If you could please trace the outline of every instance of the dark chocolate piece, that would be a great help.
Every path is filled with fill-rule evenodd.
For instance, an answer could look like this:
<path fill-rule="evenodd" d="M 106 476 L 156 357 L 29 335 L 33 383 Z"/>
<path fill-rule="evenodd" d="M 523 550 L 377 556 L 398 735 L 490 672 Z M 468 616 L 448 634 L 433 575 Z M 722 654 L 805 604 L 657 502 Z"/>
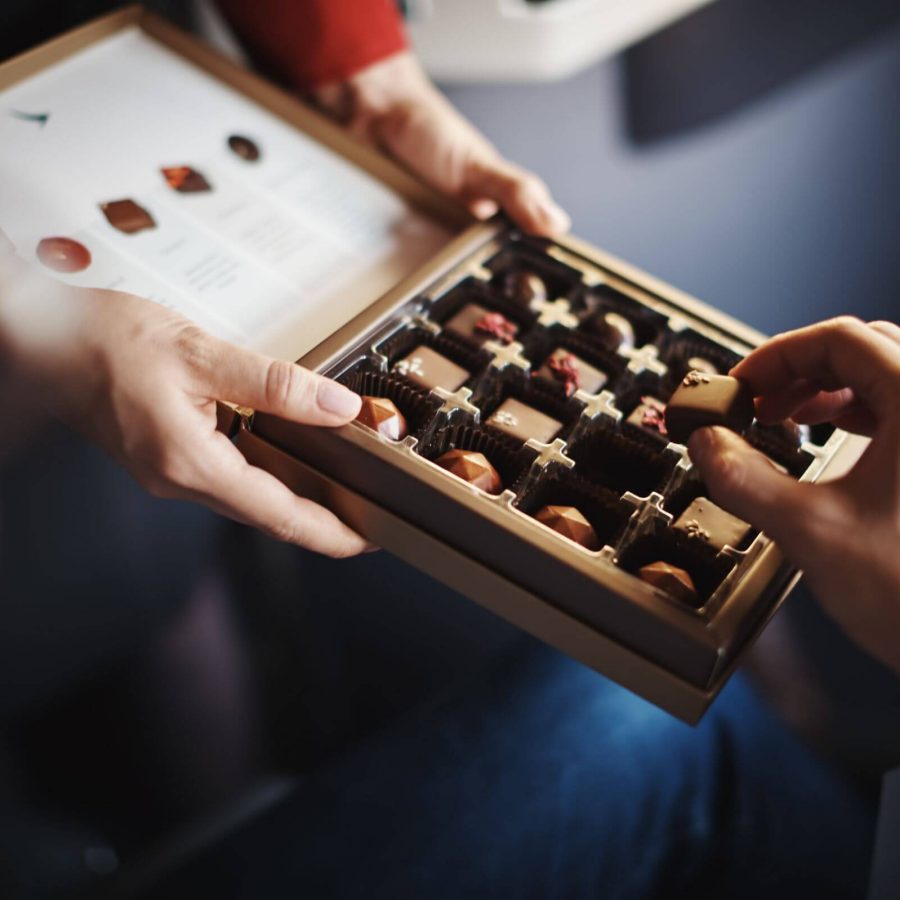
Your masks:
<path fill-rule="evenodd" d="M 446 452 L 436 459 L 435 463 L 461 479 L 491 494 L 499 494 L 503 489 L 503 483 L 497 471 L 485 456 L 481 452 L 458 449 L 454 449 Z"/>
<path fill-rule="evenodd" d="M 408 432 L 406 419 L 391 399 L 371 396 L 363 396 L 360 411 L 357 416 L 357 420 L 387 438 L 398 441 L 403 439 Z"/>
<path fill-rule="evenodd" d="M 527 270 L 518 269 L 507 273 L 503 280 L 503 287 L 504 293 L 511 301 L 527 308 L 533 308 L 533 304 L 548 301 L 548 291 L 545 282 L 536 274 Z"/>
<path fill-rule="evenodd" d="M 488 340 L 494 340 L 504 344 L 509 344 L 514 340 L 518 332 L 518 327 L 501 314 L 490 310 L 478 304 L 471 303 L 465 306 L 445 324 L 446 328 L 463 336 L 482 343 Z"/>
<path fill-rule="evenodd" d="M 193 168 L 185 166 L 165 168 L 161 170 L 170 187 L 180 193 L 193 193 L 211 191 L 212 187 L 203 175 Z"/>
<path fill-rule="evenodd" d="M 687 367 L 689 371 L 698 371 L 704 374 L 713 375 L 719 374 L 719 369 L 715 364 L 703 357 L 695 356 L 687 359 Z"/>
<path fill-rule="evenodd" d="M 43 265 L 57 272 L 69 274 L 83 271 L 90 266 L 92 259 L 89 249 L 79 242 L 73 239 L 65 237 L 50 237 L 41 240 L 36 249 L 36 256 Z"/>
<path fill-rule="evenodd" d="M 663 561 L 656 561 L 640 568 L 637 574 L 640 579 L 665 592 L 679 600 L 692 606 L 696 606 L 698 599 L 696 588 L 692 579 L 688 572 Z"/>
<path fill-rule="evenodd" d="M 666 426 L 672 440 L 684 444 L 695 430 L 705 426 L 720 425 L 741 433 L 751 424 L 754 413 L 753 397 L 746 385 L 731 376 L 708 374 L 692 370 L 684 378 L 668 402 L 665 414 Z"/>
<path fill-rule="evenodd" d="M 533 514 L 535 519 L 569 539 L 592 551 L 600 548 L 600 541 L 595 531 L 588 521 L 575 506 L 546 505 Z"/>
<path fill-rule="evenodd" d="M 664 437 L 668 436 L 665 417 L 666 411 L 666 405 L 657 398 L 650 396 L 642 396 L 640 403 L 627 418 L 625 422 Z"/>
<path fill-rule="evenodd" d="M 487 421 L 486 424 L 514 437 L 524 442 L 532 438 L 544 443 L 549 443 L 559 432 L 563 426 L 561 422 L 514 398 L 508 398 L 499 406 Z"/>
<path fill-rule="evenodd" d="M 557 348 L 545 361 L 536 374 L 541 377 L 561 383 L 564 387 L 565 393 L 570 396 L 580 389 L 590 394 L 595 394 L 601 390 L 608 380 L 606 373 L 584 361 L 564 348 Z"/>
<path fill-rule="evenodd" d="M 419 385 L 429 390 L 440 387 L 452 392 L 458 389 L 468 380 L 470 373 L 447 358 L 426 346 L 422 345 L 413 350 L 408 356 L 400 360 L 394 365 L 393 370 Z"/>
<path fill-rule="evenodd" d="M 156 228 L 156 223 L 150 213 L 131 199 L 124 199 L 100 204 L 100 208 L 111 226 L 126 234 L 133 234 L 141 231 Z"/>
<path fill-rule="evenodd" d="M 239 135 L 231 135 L 228 139 L 228 146 L 239 157 L 248 162 L 256 162 L 260 157 L 260 151 L 258 145 L 251 139 L 245 136 Z"/>
<path fill-rule="evenodd" d="M 636 346 L 636 338 L 634 328 L 628 319 L 616 312 L 607 311 L 599 313 L 590 319 L 588 323 L 588 330 L 599 338 L 606 348 L 613 351 L 632 349 Z"/>
<path fill-rule="evenodd" d="M 725 511 L 704 497 L 695 499 L 674 523 L 673 528 L 686 534 L 692 538 L 705 543 L 720 550 L 727 545 L 737 549 L 750 532 L 752 526 Z"/>

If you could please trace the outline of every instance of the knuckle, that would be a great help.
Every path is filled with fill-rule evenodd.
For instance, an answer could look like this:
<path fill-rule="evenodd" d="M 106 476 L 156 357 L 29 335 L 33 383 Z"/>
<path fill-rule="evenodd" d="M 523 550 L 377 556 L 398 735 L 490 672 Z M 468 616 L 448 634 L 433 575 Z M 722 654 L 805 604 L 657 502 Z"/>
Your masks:
<path fill-rule="evenodd" d="M 304 406 L 310 404 L 314 397 L 314 387 L 312 379 L 304 377 L 304 373 L 302 369 L 294 364 L 283 360 L 273 360 L 268 363 L 265 378 L 264 394 L 267 403 L 277 409 L 286 408 L 289 404 L 298 403 Z"/>
<path fill-rule="evenodd" d="M 280 542 L 292 544 L 302 544 L 301 531 L 293 520 L 285 520 L 268 525 L 265 530 L 268 535 L 274 539 Z"/>
<path fill-rule="evenodd" d="M 826 321 L 825 325 L 833 331 L 839 333 L 851 335 L 857 335 L 866 331 L 868 326 L 859 318 L 851 315 L 842 315 Z"/>

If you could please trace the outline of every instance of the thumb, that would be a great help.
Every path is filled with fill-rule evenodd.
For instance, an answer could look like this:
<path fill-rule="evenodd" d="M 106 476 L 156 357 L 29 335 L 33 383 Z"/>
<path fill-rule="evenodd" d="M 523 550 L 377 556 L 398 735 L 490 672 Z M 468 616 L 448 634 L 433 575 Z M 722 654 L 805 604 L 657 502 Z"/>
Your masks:
<path fill-rule="evenodd" d="M 796 531 L 794 524 L 796 516 L 803 515 L 806 488 L 787 475 L 782 473 L 761 453 L 753 448 L 732 431 L 719 427 L 706 427 L 695 431 L 687 443 L 691 458 L 715 503 L 779 540 L 792 536 Z"/>
<path fill-rule="evenodd" d="M 461 193 L 464 201 L 475 211 L 486 201 L 492 201 L 500 205 L 515 223 L 526 231 L 551 237 L 565 233 L 571 225 L 568 215 L 554 202 L 546 185 L 537 177 L 497 157 L 473 159 L 468 168 Z"/>
<path fill-rule="evenodd" d="M 314 425 L 337 426 L 350 421 L 358 414 L 361 403 L 360 397 L 336 381 L 317 374 L 296 364 L 243 349 L 204 334 L 201 340 L 210 342 L 205 351 L 200 354 L 214 399 L 228 401 L 287 419 Z"/>

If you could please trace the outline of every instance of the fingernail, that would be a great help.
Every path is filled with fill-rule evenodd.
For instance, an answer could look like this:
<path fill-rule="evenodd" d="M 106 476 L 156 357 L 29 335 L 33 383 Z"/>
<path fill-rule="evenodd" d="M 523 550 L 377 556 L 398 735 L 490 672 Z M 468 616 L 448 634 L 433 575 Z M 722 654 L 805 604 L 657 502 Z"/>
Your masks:
<path fill-rule="evenodd" d="M 713 427 L 704 427 L 697 430 L 689 437 L 687 445 L 689 454 L 692 460 L 697 464 L 701 463 L 709 457 L 713 452 L 717 438 Z"/>
<path fill-rule="evenodd" d="M 317 402 L 320 408 L 324 411 L 348 420 L 354 418 L 358 414 L 361 404 L 361 397 L 335 381 L 325 378 L 320 381 L 317 391 Z"/>

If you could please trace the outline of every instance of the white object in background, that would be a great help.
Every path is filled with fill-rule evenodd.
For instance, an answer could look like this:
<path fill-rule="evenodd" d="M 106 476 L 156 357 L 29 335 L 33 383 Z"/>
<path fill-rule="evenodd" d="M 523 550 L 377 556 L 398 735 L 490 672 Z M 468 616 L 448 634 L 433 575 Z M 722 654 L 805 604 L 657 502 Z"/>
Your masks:
<path fill-rule="evenodd" d="M 428 72 L 437 80 L 447 82 L 512 81 L 547 81 L 565 78 L 622 49 L 712 0 L 542 0 L 406 0 L 409 33 L 416 50 Z"/>

